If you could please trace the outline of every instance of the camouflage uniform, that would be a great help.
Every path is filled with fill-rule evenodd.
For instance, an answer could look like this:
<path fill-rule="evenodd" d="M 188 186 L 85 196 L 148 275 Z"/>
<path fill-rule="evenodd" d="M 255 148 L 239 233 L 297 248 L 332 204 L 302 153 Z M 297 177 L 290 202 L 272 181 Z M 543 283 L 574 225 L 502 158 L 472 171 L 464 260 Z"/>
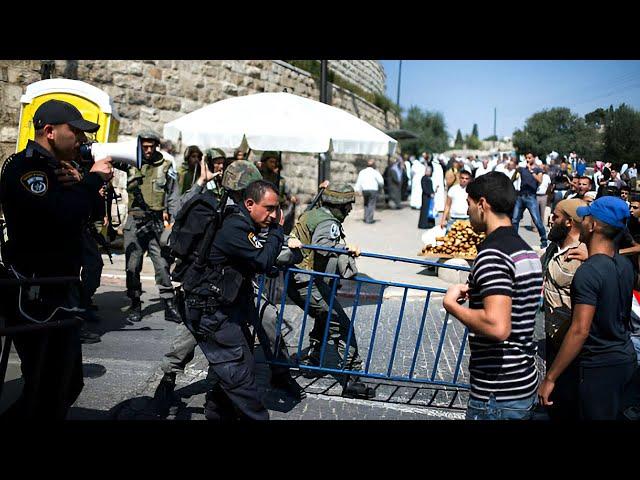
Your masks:
<path fill-rule="evenodd" d="M 322 196 L 323 206 L 306 212 L 300 216 L 292 232 L 292 236 L 296 237 L 304 244 L 311 244 L 333 248 L 345 248 L 344 233 L 341 220 L 335 217 L 329 206 L 337 206 L 355 202 L 355 191 L 348 185 L 338 185 L 332 190 L 326 189 Z M 311 364 L 318 365 L 323 337 L 329 310 L 331 289 L 322 279 L 315 277 L 313 281 L 308 312 L 315 321 L 310 336 L 310 350 L 308 358 Z M 354 258 L 346 255 L 320 251 L 304 250 L 304 258 L 297 268 L 334 274 L 338 274 L 344 278 L 349 278 L 358 274 Z M 341 364 L 345 358 L 346 342 L 350 325 L 350 320 L 337 300 L 334 299 L 329 330 L 328 341 L 332 341 L 337 348 Z M 288 295 L 300 308 L 304 309 L 310 277 L 307 275 L 296 273 L 288 286 Z M 352 334 L 346 368 L 354 370 L 361 370 L 362 362 L 359 356 L 355 334 Z"/>

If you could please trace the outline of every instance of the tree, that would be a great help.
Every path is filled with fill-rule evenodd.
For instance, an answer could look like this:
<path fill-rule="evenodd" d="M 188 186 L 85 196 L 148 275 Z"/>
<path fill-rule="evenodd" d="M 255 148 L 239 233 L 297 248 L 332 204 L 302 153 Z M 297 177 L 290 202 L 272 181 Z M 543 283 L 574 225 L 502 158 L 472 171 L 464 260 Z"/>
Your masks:
<path fill-rule="evenodd" d="M 416 156 L 420 155 L 423 151 L 434 152 L 442 152 L 448 149 L 448 134 L 445 121 L 441 112 L 434 112 L 423 110 L 416 106 L 412 106 L 408 111 L 406 117 L 402 118 L 401 123 L 401 128 L 408 130 L 416 134 L 419 138 L 410 140 L 403 140 L 400 142 L 403 151 Z"/>
<path fill-rule="evenodd" d="M 471 135 L 472 137 L 479 138 L 478 129 L 477 124 L 474 123 Z"/>
<path fill-rule="evenodd" d="M 640 113 L 625 104 L 622 104 L 614 111 L 612 105 L 604 116 L 604 124 L 605 128 L 604 137 L 604 151 L 603 160 L 619 164 L 638 162 L 640 159 Z"/>
<path fill-rule="evenodd" d="M 464 144 L 464 142 L 460 129 L 458 129 L 454 143 L 454 147 L 457 148 L 463 148 Z"/>
<path fill-rule="evenodd" d="M 484 141 L 498 141 L 498 137 L 496 135 L 492 135 L 490 136 L 485 138 Z"/>
<path fill-rule="evenodd" d="M 474 150 L 481 149 L 482 147 L 482 143 L 479 139 L 479 138 L 473 135 L 467 135 L 465 138 L 464 142 L 467 148 L 470 149 Z"/>
<path fill-rule="evenodd" d="M 513 135 L 513 143 L 519 154 L 529 151 L 542 158 L 554 150 L 560 153 L 568 153 L 574 151 L 588 160 L 593 161 L 599 159 L 603 152 L 602 135 L 594 124 L 587 123 L 582 117 L 574 114 L 567 108 L 558 107 L 540 112 L 534 114 L 526 120 L 524 130 L 516 130 Z"/>

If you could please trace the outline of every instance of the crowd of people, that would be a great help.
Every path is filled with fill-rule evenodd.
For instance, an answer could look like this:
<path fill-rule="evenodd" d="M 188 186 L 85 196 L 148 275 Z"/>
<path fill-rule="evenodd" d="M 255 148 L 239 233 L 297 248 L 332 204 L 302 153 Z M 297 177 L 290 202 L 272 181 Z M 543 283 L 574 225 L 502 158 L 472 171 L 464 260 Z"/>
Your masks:
<path fill-rule="evenodd" d="M 139 132 L 143 156 L 141 167 L 127 167 L 128 216 L 124 226 L 127 295 L 131 301 L 126 317 L 129 322 L 143 321 L 140 274 L 145 253 L 152 261 L 166 321 L 177 323 L 176 335 L 162 361 L 163 376 L 153 397 L 158 414 L 167 416 L 177 379 L 199 347 L 208 361 L 212 387 L 206 396 L 205 417 L 215 421 L 264 420 L 270 417 L 257 391 L 253 353 L 255 333 L 268 359 L 320 368 L 324 336 L 335 346 L 340 370 L 359 371 L 362 367 L 356 335 L 341 304 L 321 277 L 294 273 L 285 294 L 314 320 L 307 351 L 293 362 L 277 330 L 278 308 L 256 283 L 258 273 L 273 278 L 288 265 L 350 278 L 356 275 L 359 246 L 347 243 L 343 225 L 359 191 L 365 199 L 365 223 L 372 223 L 379 190 L 383 187 L 389 208 L 402 208 L 403 201 L 420 210 L 419 227 L 448 229 L 456 220 L 468 220 L 477 232 L 486 232 L 466 284 L 450 286 L 443 300 L 444 308 L 470 330 L 470 391 L 467 419 L 530 419 L 541 405 L 553 420 L 639 418 L 638 367 L 640 360 L 640 198 L 635 191 L 637 167 L 596 162 L 590 175 L 586 161 L 572 152 L 566 158 L 551 154 L 543 161 L 529 151 L 521 159 L 508 155 L 446 159 L 424 152 L 420 159 L 400 157 L 391 160 L 382 176 L 371 159 L 354 184 L 320 184 L 318 195 L 304 212 L 295 212 L 298 201 L 284 178 L 279 152 L 265 152 L 254 161 L 241 149 L 228 158 L 223 149 L 188 146 L 179 170 L 161 151 L 161 138 L 152 131 Z M 33 116 L 35 139 L 4 163 L 0 177 L 0 203 L 6 222 L 7 242 L 3 238 L 0 276 L 21 281 L 23 285 L 2 289 L 2 314 L 14 328 L 68 317 L 98 322 L 91 299 L 100 282 L 101 260 L 95 237 L 87 234 L 94 221 L 107 223 L 105 201 L 114 166 L 111 157 L 84 163 L 78 148 L 99 125 L 85 120 L 74 106 L 54 99 L 41 105 Z M 21 397 L 3 414 L 5 418 L 64 418 L 83 388 L 81 343 L 100 341 L 83 327 L 76 325 L 15 334 L 14 341 L 21 360 L 24 385 Z M 271 364 L 271 384 L 299 401 L 306 396 L 286 366 Z M 535 363 L 534 325 L 541 305 L 544 312 L 546 374 L 541 379 Z M 345 373 L 341 378 L 343 396 L 370 399 L 377 394 L 357 376 Z M 542 255 L 527 244 L 517 231 L 526 209 L 539 235 Z M 68 280 L 31 285 L 30 277 L 64 277 Z M 308 249 L 304 245 L 340 248 L 340 252 Z M 58 232 L 42 243 L 43 231 Z"/>

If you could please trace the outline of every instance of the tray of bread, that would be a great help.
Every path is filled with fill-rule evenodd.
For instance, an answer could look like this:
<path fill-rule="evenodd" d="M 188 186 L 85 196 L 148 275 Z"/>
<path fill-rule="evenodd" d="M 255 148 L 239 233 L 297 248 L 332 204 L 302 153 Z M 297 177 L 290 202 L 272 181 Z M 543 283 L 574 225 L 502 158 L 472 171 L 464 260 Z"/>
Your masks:
<path fill-rule="evenodd" d="M 477 255 L 477 247 L 486 237 L 484 233 L 477 234 L 472 228 L 469 220 L 456 220 L 444 237 L 436 237 L 436 245 L 426 244 L 418 254 L 419 256 L 435 258 L 453 258 L 474 259 Z"/>

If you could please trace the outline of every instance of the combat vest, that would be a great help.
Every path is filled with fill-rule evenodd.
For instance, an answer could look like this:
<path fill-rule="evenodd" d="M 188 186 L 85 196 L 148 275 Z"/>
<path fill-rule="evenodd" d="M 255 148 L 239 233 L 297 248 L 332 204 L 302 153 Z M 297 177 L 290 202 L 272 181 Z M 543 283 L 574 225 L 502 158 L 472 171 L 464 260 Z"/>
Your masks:
<path fill-rule="evenodd" d="M 171 160 L 164 160 L 156 164 L 149 164 L 145 163 L 137 173 L 134 178 L 142 178 L 142 182 L 140 186 L 141 193 L 144 200 L 151 210 L 156 211 L 161 211 L 165 209 L 167 175 L 169 170 L 172 166 Z M 134 197 L 129 186 L 128 188 L 129 196 L 128 206 L 131 210 Z"/>
<path fill-rule="evenodd" d="M 180 195 L 184 194 L 191 188 L 195 181 L 194 179 L 195 171 L 191 171 L 185 164 L 179 169 L 179 191 Z"/>
<path fill-rule="evenodd" d="M 311 244 L 314 231 L 320 223 L 330 220 L 338 222 L 336 218 L 329 212 L 323 208 L 316 208 L 305 212 L 300 216 L 290 235 L 300 240 L 304 244 Z M 314 250 L 302 249 L 303 255 L 303 260 L 295 267 L 305 270 L 314 270 Z"/>

